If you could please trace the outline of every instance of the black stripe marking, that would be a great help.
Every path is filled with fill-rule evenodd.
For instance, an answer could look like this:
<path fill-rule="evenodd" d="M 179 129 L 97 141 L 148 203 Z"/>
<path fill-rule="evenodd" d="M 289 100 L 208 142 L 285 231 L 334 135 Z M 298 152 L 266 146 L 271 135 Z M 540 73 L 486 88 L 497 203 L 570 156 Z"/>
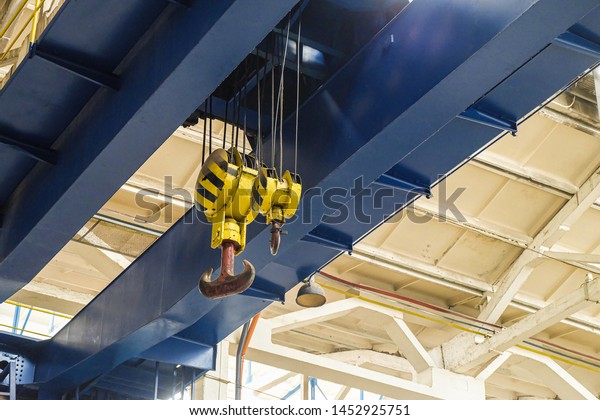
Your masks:
<path fill-rule="evenodd" d="M 195 189 L 198 193 L 200 195 L 204 198 L 212 203 L 216 201 L 218 197 L 203 187 L 199 184 L 198 183 L 199 187 Z"/>
<path fill-rule="evenodd" d="M 262 197 L 255 188 L 254 190 L 253 188 L 253 199 L 257 202 L 259 206 L 262 205 L 263 198 Z"/>
<path fill-rule="evenodd" d="M 202 180 L 202 181 L 207 180 L 219 190 L 221 190 L 222 189 L 224 185 L 224 181 L 218 178 L 216 174 L 212 172 L 207 173 Z"/>

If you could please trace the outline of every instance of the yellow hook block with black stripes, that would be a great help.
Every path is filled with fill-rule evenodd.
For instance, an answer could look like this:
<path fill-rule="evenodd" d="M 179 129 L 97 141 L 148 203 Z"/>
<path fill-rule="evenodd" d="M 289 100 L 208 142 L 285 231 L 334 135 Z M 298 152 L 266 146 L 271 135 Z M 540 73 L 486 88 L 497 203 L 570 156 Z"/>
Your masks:
<path fill-rule="evenodd" d="M 195 196 L 196 208 L 205 214 L 207 221 L 212 224 L 211 246 L 216 249 L 226 241 L 234 243 L 236 256 L 245 249 L 247 224 L 252 222 L 259 213 L 266 217 L 267 224 L 272 224 L 271 252 L 276 255 L 279 243 L 279 236 L 283 224 L 297 212 L 302 189 L 300 177 L 287 170 L 280 179 L 274 169 L 263 167 L 257 170 L 247 165 L 237 149 L 231 148 L 230 150 L 218 149 L 210 154 L 200 171 L 196 185 Z"/>
<path fill-rule="evenodd" d="M 248 167 L 237 149 L 232 148 L 228 151 L 220 148 L 211 153 L 202 167 L 198 176 L 195 193 L 196 208 L 205 214 L 208 222 L 212 223 L 211 248 L 217 248 L 225 241 L 230 241 L 235 243 L 236 256 L 243 251 L 246 243 L 246 225 L 253 221 L 257 214 L 253 205 L 253 187 L 258 173 L 255 169 Z"/>
<path fill-rule="evenodd" d="M 301 180 L 299 175 L 287 171 L 283 174 L 282 178 L 278 178 L 276 170 L 272 168 L 261 168 L 256 179 L 254 191 L 255 203 L 255 211 L 265 215 L 267 224 L 272 224 L 270 246 L 272 255 L 276 255 L 278 251 L 280 242 L 280 236 L 282 232 L 282 228 L 287 219 L 291 218 L 296 213 L 299 203 L 302 190 Z"/>
<path fill-rule="evenodd" d="M 285 171 L 282 177 L 278 178 L 275 169 L 269 168 L 261 168 L 258 175 L 255 185 L 255 196 L 261 197 L 256 210 L 265 216 L 268 225 L 274 220 L 280 222 L 284 222 L 295 214 L 299 205 L 302 188 L 300 176 L 289 171 Z"/>

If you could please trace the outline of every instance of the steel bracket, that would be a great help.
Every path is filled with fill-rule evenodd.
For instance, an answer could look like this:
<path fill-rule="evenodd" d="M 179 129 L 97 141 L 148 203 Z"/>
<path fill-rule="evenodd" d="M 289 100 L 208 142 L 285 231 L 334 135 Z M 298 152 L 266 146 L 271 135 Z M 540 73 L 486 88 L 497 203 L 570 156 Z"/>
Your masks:
<path fill-rule="evenodd" d="M 33 159 L 39 161 L 52 165 L 56 165 L 58 158 L 58 154 L 53 150 L 46 149 L 31 145 L 25 143 L 5 135 L 0 134 L 0 145 L 9 148 Z"/>
<path fill-rule="evenodd" d="M 405 191 L 414 192 L 425 195 L 429 199 L 432 195 L 430 187 L 417 184 L 418 183 L 411 182 L 399 177 L 392 174 L 388 171 L 388 172 L 382 175 L 374 181 L 374 183 L 383 186 L 398 189 Z"/>
<path fill-rule="evenodd" d="M 285 303 L 285 294 L 278 294 L 265 290 L 258 288 L 253 285 L 240 294 L 249 297 L 267 301 Z"/>
<path fill-rule="evenodd" d="M 318 231 L 320 227 L 317 227 L 303 237 L 302 241 L 315 243 L 324 247 L 346 252 L 351 253 L 353 250 L 353 243 L 350 241 L 345 241 L 338 238 L 333 238 L 329 235 L 325 235 Z"/>
<path fill-rule="evenodd" d="M 66 59 L 41 50 L 37 44 L 32 44 L 30 51 L 30 58 L 38 57 L 43 60 L 69 72 L 81 78 L 91 82 L 99 86 L 108 88 L 119 91 L 120 81 L 118 77 L 112 74 L 107 74 Z"/>
<path fill-rule="evenodd" d="M 458 117 L 464 120 L 495 128 L 502 131 L 508 131 L 515 135 L 517 134 L 517 125 L 516 121 L 509 120 L 475 108 L 470 107 L 459 115 Z"/>
<path fill-rule="evenodd" d="M 566 32 L 559 36 L 554 40 L 553 44 L 584 55 L 590 56 L 596 59 L 600 59 L 600 44 L 583 37 L 572 32 Z"/>

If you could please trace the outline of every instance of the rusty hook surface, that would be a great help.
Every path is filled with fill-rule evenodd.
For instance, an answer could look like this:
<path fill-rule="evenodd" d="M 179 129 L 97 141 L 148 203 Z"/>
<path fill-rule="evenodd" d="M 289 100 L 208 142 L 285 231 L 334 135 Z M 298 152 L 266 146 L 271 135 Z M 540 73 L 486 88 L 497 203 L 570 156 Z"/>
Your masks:
<path fill-rule="evenodd" d="M 277 255 L 279 249 L 281 238 L 282 229 L 285 223 L 277 220 L 273 220 L 272 223 L 271 233 L 270 248 L 271 253 L 273 256 Z"/>
<path fill-rule="evenodd" d="M 214 269 L 211 268 L 204 272 L 200 278 L 198 287 L 201 293 L 206 297 L 211 299 L 215 299 L 233 295 L 243 292 L 252 284 L 255 276 L 255 270 L 252 264 L 246 260 L 243 261 L 244 269 L 240 274 L 234 276 L 234 264 L 236 243 L 232 241 L 224 241 L 221 246 L 222 251 L 221 260 L 221 268 L 220 275 L 213 281 L 210 280 Z"/>

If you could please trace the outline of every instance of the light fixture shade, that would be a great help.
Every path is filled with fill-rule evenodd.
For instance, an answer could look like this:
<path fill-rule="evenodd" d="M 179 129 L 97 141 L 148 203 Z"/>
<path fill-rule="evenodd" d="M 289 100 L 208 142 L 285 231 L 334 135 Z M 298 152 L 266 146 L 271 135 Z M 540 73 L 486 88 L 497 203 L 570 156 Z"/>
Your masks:
<path fill-rule="evenodd" d="M 310 281 L 303 285 L 298 292 L 296 299 L 296 303 L 301 306 L 306 307 L 319 307 L 325 304 L 326 300 L 323 289 L 316 283 Z"/>

